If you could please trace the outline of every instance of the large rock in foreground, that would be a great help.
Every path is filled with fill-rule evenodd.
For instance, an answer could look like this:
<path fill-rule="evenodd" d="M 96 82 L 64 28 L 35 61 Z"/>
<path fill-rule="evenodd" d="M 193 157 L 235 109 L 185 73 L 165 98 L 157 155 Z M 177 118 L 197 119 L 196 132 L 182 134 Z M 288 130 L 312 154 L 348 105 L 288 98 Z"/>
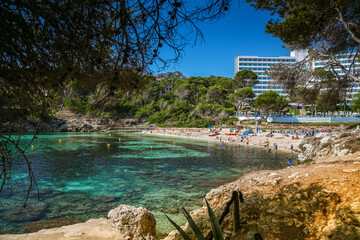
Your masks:
<path fill-rule="evenodd" d="M 108 220 L 104 218 L 98 219 L 91 219 L 84 223 L 80 223 L 72 225 L 67 226 L 63 226 L 59 228 L 44 229 L 39 231 L 35 233 L 23 234 L 14 234 L 0 235 L 0 240 L 58 240 L 115 240 L 126 239 L 126 237 L 109 225 Z"/>
<path fill-rule="evenodd" d="M 156 221 L 154 216 L 151 212 L 146 209 L 142 207 L 137 208 L 127 205 L 123 204 L 118 207 L 109 211 L 108 215 L 109 221 L 111 225 L 117 229 L 121 234 L 128 236 L 132 239 L 144 239 L 143 238 L 150 240 L 155 239 L 156 233 Z"/>

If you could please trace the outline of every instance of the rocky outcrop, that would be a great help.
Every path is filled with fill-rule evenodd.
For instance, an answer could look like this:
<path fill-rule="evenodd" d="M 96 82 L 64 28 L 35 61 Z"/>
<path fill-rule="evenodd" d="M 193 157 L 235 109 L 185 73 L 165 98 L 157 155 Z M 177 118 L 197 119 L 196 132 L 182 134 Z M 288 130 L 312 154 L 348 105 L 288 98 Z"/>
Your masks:
<path fill-rule="evenodd" d="M 188 78 L 181 73 L 182 72 L 176 71 L 175 72 L 171 72 L 161 73 L 155 76 L 158 78 L 169 78 L 178 79 L 185 80 Z"/>
<path fill-rule="evenodd" d="M 147 125 L 139 125 L 139 121 L 136 119 L 120 119 L 116 121 L 112 119 L 106 118 L 91 118 L 75 116 L 66 119 L 56 118 L 51 118 L 46 121 L 41 123 L 33 121 L 25 121 L 22 126 L 13 126 L 11 125 L 3 127 L 6 131 L 12 131 L 20 129 L 27 132 L 33 132 L 37 129 L 44 132 L 86 132 L 105 131 L 116 130 L 120 128 L 128 128 L 129 130 L 133 128 L 139 128 L 152 127 Z"/>
<path fill-rule="evenodd" d="M 0 240 L 47 240 L 51 239 L 58 240 L 88 240 L 92 239 L 101 240 L 117 240 L 126 239 L 126 236 L 121 234 L 117 230 L 110 226 L 107 219 L 103 218 L 98 219 L 91 219 L 84 223 L 80 223 L 72 225 L 59 227 L 59 228 L 44 229 L 39 231 L 35 233 L 21 234 L 12 234 L 0 235 Z"/>
<path fill-rule="evenodd" d="M 360 133 L 360 129 L 357 129 L 351 132 L 344 132 L 338 133 L 340 132 L 330 133 L 320 133 L 313 136 L 305 136 L 299 144 L 299 149 L 300 147 L 301 152 L 298 156 L 299 161 L 303 161 L 309 159 L 313 159 L 321 157 L 336 156 L 343 156 L 351 152 L 346 143 L 352 138 L 357 137 Z"/>
<path fill-rule="evenodd" d="M 259 232 L 265 239 L 277 239 L 281 240 L 296 239 L 304 239 L 309 240 L 322 239 L 326 240 L 335 239 L 360 239 L 360 199 L 358 195 L 360 177 L 358 168 L 352 163 L 336 165 L 316 165 L 310 164 L 306 167 L 290 168 L 276 172 L 266 171 L 250 173 L 246 175 L 241 179 L 227 185 L 214 189 L 205 196 L 219 220 L 234 190 L 242 190 L 245 202 L 240 204 L 240 217 L 241 227 L 239 232 L 233 234 L 233 206 L 230 207 L 230 211 L 226 216 L 221 226 L 225 239 L 237 240 L 244 239 L 249 231 Z M 202 208 L 192 211 L 191 215 L 205 236 L 211 232 L 211 225 L 205 205 Z M 178 231 L 173 231 L 164 240 L 178 240 L 182 239 Z M 193 239 L 197 239 L 187 223 L 182 229 Z M 338 178 L 327 178 L 328 174 L 338 176 Z"/>
<path fill-rule="evenodd" d="M 129 239 L 135 239 L 143 240 L 143 238 L 150 240 L 155 240 L 156 234 L 156 221 L 154 216 L 151 212 L 146 209 L 142 207 L 137 208 L 127 205 L 123 204 L 118 207 L 111 210 L 108 214 L 109 221 L 112 226 L 117 229 L 120 233 L 129 237 Z"/>

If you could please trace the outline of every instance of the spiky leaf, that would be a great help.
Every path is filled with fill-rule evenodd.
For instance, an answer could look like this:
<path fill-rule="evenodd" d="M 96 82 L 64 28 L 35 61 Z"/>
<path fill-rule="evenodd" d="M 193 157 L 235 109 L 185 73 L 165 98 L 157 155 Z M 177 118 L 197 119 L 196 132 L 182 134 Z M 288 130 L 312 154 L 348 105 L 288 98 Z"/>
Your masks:
<path fill-rule="evenodd" d="M 246 235 L 245 240 L 250 240 L 254 237 L 255 240 L 263 240 L 262 236 L 258 233 L 256 232 L 248 232 L 247 237 Z"/>
<path fill-rule="evenodd" d="M 165 214 L 166 217 L 178 231 L 181 235 L 184 240 L 191 240 L 190 238 L 178 225 Z"/>
<path fill-rule="evenodd" d="M 214 213 L 206 199 L 205 200 L 207 206 L 208 212 L 212 227 L 212 230 L 215 240 L 224 240 L 220 226 L 220 225 Z"/>
<path fill-rule="evenodd" d="M 189 213 L 184 209 L 186 208 L 182 208 L 184 216 L 185 216 L 189 224 L 196 236 L 198 240 L 205 240 L 204 236 L 203 235 L 192 218 Z"/>
<path fill-rule="evenodd" d="M 244 201 L 244 199 L 241 191 L 237 191 L 239 192 L 239 198 L 241 203 L 245 202 Z"/>

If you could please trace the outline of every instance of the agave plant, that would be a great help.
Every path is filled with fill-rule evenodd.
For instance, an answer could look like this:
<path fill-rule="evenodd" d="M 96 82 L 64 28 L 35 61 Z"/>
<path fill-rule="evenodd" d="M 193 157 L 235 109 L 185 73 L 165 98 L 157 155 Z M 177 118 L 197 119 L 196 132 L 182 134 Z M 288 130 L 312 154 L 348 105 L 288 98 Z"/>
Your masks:
<path fill-rule="evenodd" d="M 216 240 L 224 240 L 224 238 L 220 226 L 224 218 L 229 211 L 230 206 L 234 201 L 234 217 L 233 215 L 234 223 L 234 232 L 240 229 L 239 201 L 243 203 L 242 193 L 234 190 L 232 198 L 228 203 L 223 214 L 222 215 L 219 222 L 217 219 L 212 209 L 206 199 L 205 200 L 212 228 L 212 234 L 207 238 L 210 240 L 213 238 Z M 184 216 L 185 216 L 190 226 L 198 240 L 206 240 L 206 239 L 190 215 L 184 208 L 182 208 Z M 168 219 L 181 235 L 184 240 L 191 240 L 191 239 L 186 232 L 182 230 L 180 226 L 179 226 L 165 214 L 166 218 Z M 254 232 L 249 232 L 245 238 L 245 240 L 249 240 L 253 239 L 258 240 L 263 240 L 262 236 L 258 233 Z M 237 208 L 236 206 L 237 203 Z"/>
<path fill-rule="evenodd" d="M 205 200 L 207 206 L 209 217 L 211 222 L 213 237 L 214 235 L 215 240 L 224 240 L 220 226 L 220 225 L 213 211 L 208 203 L 206 199 Z M 189 224 L 196 236 L 198 240 L 205 240 L 205 238 L 196 224 L 188 212 L 183 208 L 182 209 L 184 214 Z M 190 240 L 190 237 L 173 221 L 165 214 L 167 218 L 174 226 L 179 232 L 180 233 L 184 240 Z"/>

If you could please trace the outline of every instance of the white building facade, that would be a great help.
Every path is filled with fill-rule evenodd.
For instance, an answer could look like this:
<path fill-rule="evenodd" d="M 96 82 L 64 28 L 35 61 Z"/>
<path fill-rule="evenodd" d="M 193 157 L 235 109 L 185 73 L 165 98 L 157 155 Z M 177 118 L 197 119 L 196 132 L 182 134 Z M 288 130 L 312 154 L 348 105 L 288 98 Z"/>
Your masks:
<path fill-rule="evenodd" d="M 360 63 L 356 61 L 354 64 L 355 68 L 351 66 L 351 70 L 350 70 L 350 66 L 352 65 L 354 54 L 340 54 L 335 58 L 348 70 L 352 71 L 350 72 L 352 73 L 359 74 L 360 72 Z M 352 100 L 350 99 L 354 97 L 354 95 L 358 93 L 360 89 L 360 86 L 358 82 L 354 82 L 354 84 L 347 92 L 347 101 Z M 330 69 L 327 65 L 327 64 L 329 60 L 323 59 L 317 59 L 313 61 L 313 68 L 323 68 L 326 70 L 330 70 Z M 344 71 L 339 67 L 337 67 L 333 69 L 341 76 L 345 75 Z"/>
<path fill-rule="evenodd" d="M 247 69 L 252 71 L 258 75 L 258 84 L 252 87 L 253 90 L 256 96 L 265 92 L 272 90 L 277 92 L 281 95 L 288 95 L 287 91 L 281 86 L 275 85 L 273 79 L 267 76 L 265 72 L 270 70 L 270 66 L 276 64 L 280 63 L 288 65 L 291 65 L 298 61 L 302 61 L 307 55 L 306 51 L 293 51 L 290 56 L 272 57 L 245 56 L 236 56 L 234 66 L 234 75 L 239 71 Z"/>
<path fill-rule="evenodd" d="M 246 69 L 250 70 L 256 73 L 258 76 L 259 83 L 252 88 L 256 96 L 265 92 L 272 90 L 277 92 L 281 95 L 287 96 L 288 92 L 281 86 L 275 85 L 273 79 L 267 76 L 265 72 L 270 70 L 271 65 L 280 63 L 290 65 L 303 60 L 307 55 L 307 49 L 302 51 L 291 51 L 290 56 L 272 57 L 244 56 L 236 56 L 234 66 L 234 75 L 239 71 Z M 353 54 L 343 54 L 338 56 L 338 60 L 348 69 L 352 62 Z M 327 60 L 323 60 L 317 59 L 308 65 L 313 69 L 320 67 L 322 67 L 326 70 L 330 70 L 326 66 Z M 348 90 L 348 97 L 352 98 L 354 94 L 358 93 L 360 89 L 360 85 L 356 82 L 353 87 Z M 360 63 L 356 62 L 355 65 L 355 72 L 360 72 Z M 339 68 L 334 69 L 337 71 L 339 75 L 344 75 L 344 72 Z"/>

